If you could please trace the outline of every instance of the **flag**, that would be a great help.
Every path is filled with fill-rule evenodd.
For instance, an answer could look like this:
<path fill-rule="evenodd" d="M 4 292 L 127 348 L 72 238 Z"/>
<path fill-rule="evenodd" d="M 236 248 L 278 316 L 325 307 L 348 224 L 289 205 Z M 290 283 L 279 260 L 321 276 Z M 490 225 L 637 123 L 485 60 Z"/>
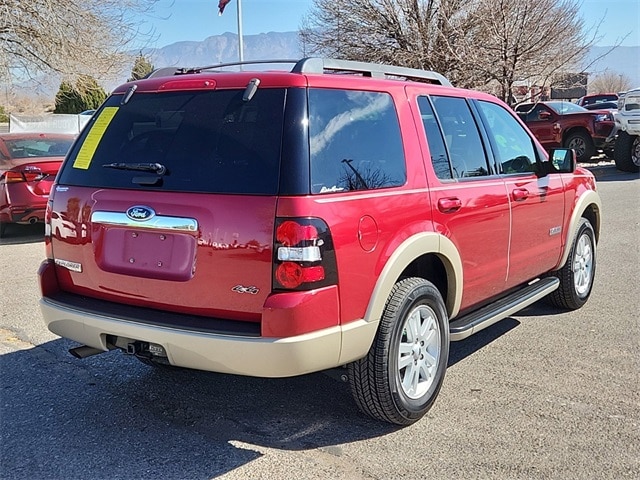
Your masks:
<path fill-rule="evenodd" d="M 218 6 L 219 10 L 219 16 L 221 16 L 223 14 L 224 10 L 228 3 L 230 3 L 231 0 L 219 0 Z"/>

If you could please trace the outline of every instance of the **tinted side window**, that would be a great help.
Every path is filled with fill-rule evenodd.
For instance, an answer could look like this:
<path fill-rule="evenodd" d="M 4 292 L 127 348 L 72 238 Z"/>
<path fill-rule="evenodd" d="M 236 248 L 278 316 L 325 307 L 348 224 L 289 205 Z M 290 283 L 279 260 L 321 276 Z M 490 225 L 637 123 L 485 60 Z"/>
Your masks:
<path fill-rule="evenodd" d="M 254 194 L 276 194 L 278 190 L 280 157 L 285 93 L 284 89 L 259 89 L 249 102 L 243 101 L 243 90 L 189 91 L 171 91 L 160 93 L 137 93 L 124 105 L 120 104 L 123 96 L 115 95 L 108 99 L 103 109 L 95 115 L 83 130 L 81 137 L 62 169 L 59 180 L 61 184 L 134 189 L 147 189 L 192 192 Z M 159 178 L 153 173 L 113 168 L 114 164 L 130 165 L 159 163 L 166 168 L 166 173 Z"/>
<path fill-rule="evenodd" d="M 486 156 L 477 126 L 465 98 L 443 97 L 433 96 L 432 100 L 445 136 L 445 140 L 450 154 L 454 178 L 460 178 L 486 176 L 489 172 Z"/>
<path fill-rule="evenodd" d="M 533 106 L 529 105 L 524 105 L 517 108 L 518 113 L 523 120 L 527 122 L 548 121 L 548 118 L 540 118 L 540 113 L 543 112 L 548 113 L 552 113 L 544 104 L 539 103 Z"/>
<path fill-rule="evenodd" d="M 406 180 L 406 171 L 404 155 L 398 119 L 391 96 L 385 93 L 320 89 L 309 89 L 309 133 L 311 160 L 311 193 L 325 193 L 386 188 L 403 185 Z"/>
<path fill-rule="evenodd" d="M 534 146 L 531 138 L 524 129 L 509 112 L 499 105 L 489 102 L 480 101 L 478 104 L 486 125 L 492 148 L 497 160 L 501 165 L 502 173 L 515 173 L 534 172 L 536 165 L 536 156 Z"/>
<path fill-rule="evenodd" d="M 436 176 L 440 179 L 449 179 L 453 178 L 448 155 L 442 134 L 429 100 L 425 97 L 418 97 L 418 104 L 429 148 L 431 159 Z"/>

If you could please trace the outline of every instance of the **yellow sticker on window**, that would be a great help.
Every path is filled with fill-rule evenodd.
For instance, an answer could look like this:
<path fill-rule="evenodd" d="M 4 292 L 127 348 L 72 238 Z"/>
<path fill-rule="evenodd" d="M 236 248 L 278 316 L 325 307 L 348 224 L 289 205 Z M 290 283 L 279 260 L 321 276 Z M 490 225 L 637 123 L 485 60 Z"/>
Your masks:
<path fill-rule="evenodd" d="M 88 170 L 98 145 L 111 121 L 120 107 L 105 107 L 95 121 L 85 139 L 73 164 L 73 168 Z"/>

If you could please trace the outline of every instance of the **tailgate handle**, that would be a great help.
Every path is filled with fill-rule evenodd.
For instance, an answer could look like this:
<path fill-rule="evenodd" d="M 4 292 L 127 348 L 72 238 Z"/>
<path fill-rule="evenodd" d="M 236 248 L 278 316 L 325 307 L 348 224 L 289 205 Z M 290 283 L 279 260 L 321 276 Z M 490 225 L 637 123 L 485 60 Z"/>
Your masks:
<path fill-rule="evenodd" d="M 443 198 L 438 200 L 438 209 L 443 213 L 452 213 L 457 211 L 461 208 L 462 204 L 461 200 L 455 197 L 449 198 Z"/>

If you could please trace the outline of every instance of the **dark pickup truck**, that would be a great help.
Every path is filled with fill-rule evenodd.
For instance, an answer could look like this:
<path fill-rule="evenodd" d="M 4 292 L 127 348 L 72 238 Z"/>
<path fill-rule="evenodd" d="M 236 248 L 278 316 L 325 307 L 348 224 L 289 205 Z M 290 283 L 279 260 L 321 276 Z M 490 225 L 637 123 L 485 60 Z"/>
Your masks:
<path fill-rule="evenodd" d="M 578 162 L 588 162 L 598 149 L 610 153 L 613 149 L 617 129 L 611 112 L 606 110 L 588 110 L 573 103 L 560 101 L 521 104 L 516 107 L 516 111 L 545 149 L 560 147 L 575 149 Z"/>

